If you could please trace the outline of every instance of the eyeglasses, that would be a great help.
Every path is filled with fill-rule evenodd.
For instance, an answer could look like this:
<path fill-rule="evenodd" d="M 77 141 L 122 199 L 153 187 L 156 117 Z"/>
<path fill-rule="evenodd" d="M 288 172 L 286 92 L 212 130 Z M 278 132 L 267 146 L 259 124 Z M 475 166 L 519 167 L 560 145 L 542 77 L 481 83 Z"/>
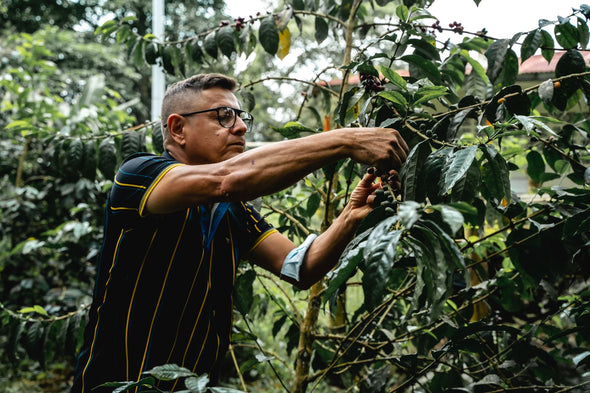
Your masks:
<path fill-rule="evenodd" d="M 248 112 L 243 110 L 230 107 L 223 106 L 205 110 L 192 112 L 179 115 L 184 117 L 191 116 L 197 114 L 215 111 L 217 112 L 217 117 L 219 124 L 223 127 L 227 128 L 231 128 L 235 125 L 237 116 L 245 123 L 248 130 L 250 130 L 252 126 L 254 120 L 252 115 Z"/>

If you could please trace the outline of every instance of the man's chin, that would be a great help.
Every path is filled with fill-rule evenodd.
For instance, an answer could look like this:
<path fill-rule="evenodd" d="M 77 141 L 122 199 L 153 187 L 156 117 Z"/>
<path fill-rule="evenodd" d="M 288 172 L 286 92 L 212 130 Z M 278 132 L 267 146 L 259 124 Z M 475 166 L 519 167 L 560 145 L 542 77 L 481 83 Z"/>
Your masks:
<path fill-rule="evenodd" d="M 243 146 L 232 146 L 232 148 L 225 154 L 224 159 L 226 160 L 234 157 L 238 155 L 243 153 L 245 150 Z"/>

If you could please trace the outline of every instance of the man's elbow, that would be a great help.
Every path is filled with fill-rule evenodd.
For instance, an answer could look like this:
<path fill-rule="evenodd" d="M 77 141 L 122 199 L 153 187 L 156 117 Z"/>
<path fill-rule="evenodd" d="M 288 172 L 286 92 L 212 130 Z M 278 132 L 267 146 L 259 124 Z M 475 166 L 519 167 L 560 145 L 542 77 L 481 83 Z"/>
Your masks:
<path fill-rule="evenodd" d="M 231 202 L 254 199 L 249 195 L 249 187 L 246 186 L 247 182 L 243 181 L 236 176 L 229 174 L 224 176 L 220 184 L 219 189 L 219 194 L 221 198 L 225 201 Z"/>
<path fill-rule="evenodd" d="M 302 290 L 306 290 L 310 289 L 313 285 L 320 281 L 321 277 L 313 277 L 305 276 L 305 274 L 302 278 L 301 276 L 299 281 L 293 283 L 298 289 Z"/>

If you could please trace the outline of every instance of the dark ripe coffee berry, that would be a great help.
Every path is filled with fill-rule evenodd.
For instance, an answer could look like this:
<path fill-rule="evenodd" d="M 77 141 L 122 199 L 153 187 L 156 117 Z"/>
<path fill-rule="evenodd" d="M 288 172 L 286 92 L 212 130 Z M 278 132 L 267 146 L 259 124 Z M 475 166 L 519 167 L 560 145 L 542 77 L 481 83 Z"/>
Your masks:
<path fill-rule="evenodd" d="M 371 91 L 376 92 L 384 90 L 383 84 L 381 80 L 372 75 L 368 74 L 360 74 L 360 78 L 361 84 L 362 84 L 366 91 Z"/>

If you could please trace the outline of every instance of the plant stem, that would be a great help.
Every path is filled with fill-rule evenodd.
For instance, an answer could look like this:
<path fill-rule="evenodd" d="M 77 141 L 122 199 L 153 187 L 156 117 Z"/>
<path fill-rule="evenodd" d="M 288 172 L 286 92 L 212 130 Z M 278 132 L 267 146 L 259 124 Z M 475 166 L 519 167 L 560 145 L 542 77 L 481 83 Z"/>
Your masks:
<path fill-rule="evenodd" d="M 297 355 L 294 383 L 292 393 L 305 393 L 309 380 L 308 375 L 311 362 L 312 350 L 321 302 L 321 294 L 323 291 L 323 279 L 311 287 L 309 296 L 307 313 L 300 330 L 300 337 Z"/>
<path fill-rule="evenodd" d="M 235 367 L 239 377 L 242 387 L 243 391 L 247 393 L 247 390 L 245 382 L 242 374 L 239 367 L 233 348 L 233 347 L 230 343 L 229 348 L 229 350 Z"/>
<path fill-rule="evenodd" d="M 16 175 L 15 186 L 17 188 L 21 187 L 25 161 L 29 150 L 29 146 L 31 141 L 30 137 L 27 137 L 25 141 L 22 153 L 19 159 L 19 162 Z"/>

